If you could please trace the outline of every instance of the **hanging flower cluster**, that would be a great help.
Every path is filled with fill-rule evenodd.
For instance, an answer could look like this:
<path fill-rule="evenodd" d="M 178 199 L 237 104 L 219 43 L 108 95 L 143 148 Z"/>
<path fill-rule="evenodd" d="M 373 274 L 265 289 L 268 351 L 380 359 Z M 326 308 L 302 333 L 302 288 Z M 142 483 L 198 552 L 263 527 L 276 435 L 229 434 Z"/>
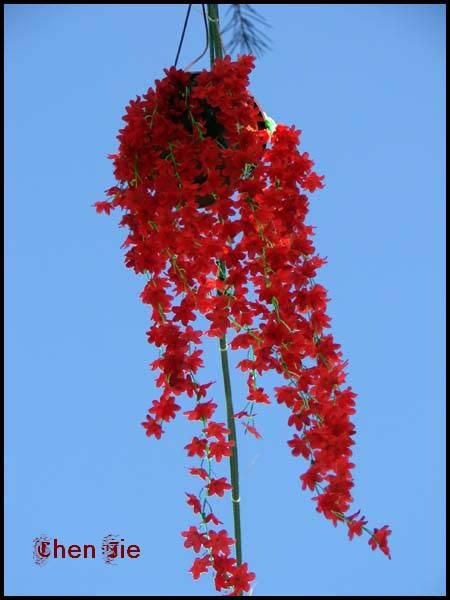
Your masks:
<path fill-rule="evenodd" d="M 95 203 L 97 211 L 108 213 L 117 207 L 125 211 L 120 223 L 130 230 L 125 242 L 127 267 L 149 278 L 140 297 L 152 309 L 152 324 L 147 333 L 148 341 L 160 348 L 160 355 L 150 366 L 159 372 L 156 382 L 162 393 L 153 401 L 143 424 L 148 436 L 160 438 L 166 426 L 181 409 L 179 397 L 186 394 L 194 404 L 183 414 L 200 428 L 184 449 L 201 463 L 189 470 L 203 485 L 199 494 L 186 493 L 187 502 L 200 521 L 183 533 L 184 545 L 198 554 L 191 569 L 194 579 L 209 571 L 214 574 L 216 589 L 236 596 L 248 591 L 255 575 L 232 557 L 233 541 L 212 510 L 212 497 L 221 497 L 232 488 L 228 480 L 217 475 L 217 464 L 231 455 L 233 444 L 226 424 L 215 419 L 216 403 L 207 397 L 211 382 L 199 382 L 198 373 L 203 364 L 201 342 L 203 335 L 220 338 L 230 331 L 234 334 L 229 345 L 232 349 L 246 349 L 249 356 L 237 365 L 247 376 L 246 406 L 234 416 L 256 437 L 260 437 L 253 420 L 255 404 L 270 404 L 270 397 L 257 381 L 257 376 L 274 369 L 285 381 L 275 389 L 276 401 L 289 409 L 288 424 L 296 431 L 287 443 L 293 455 L 304 457 L 308 466 L 300 477 L 302 487 L 315 492 L 316 509 L 334 524 L 346 523 L 350 539 L 367 531 L 371 548 L 378 548 L 390 557 L 387 526 L 371 531 L 361 513 L 347 514 L 351 506 L 353 425 L 355 393 L 345 385 L 346 365 L 329 329 L 326 290 L 314 280 L 325 260 L 316 254 L 312 240 L 313 228 L 305 223 L 308 207 L 307 193 L 323 187 L 322 178 L 315 173 L 309 155 L 298 151 L 300 131 L 279 124 L 272 134 L 265 126 L 265 117 L 246 88 L 254 57 L 243 56 L 233 63 L 229 57 L 215 62 L 213 69 L 194 74 L 173 68 L 143 96 L 131 101 L 126 110 L 118 153 L 112 156 L 117 184 L 106 192 L 110 200 Z M 194 329 L 198 314 L 209 322 L 205 330 Z"/>

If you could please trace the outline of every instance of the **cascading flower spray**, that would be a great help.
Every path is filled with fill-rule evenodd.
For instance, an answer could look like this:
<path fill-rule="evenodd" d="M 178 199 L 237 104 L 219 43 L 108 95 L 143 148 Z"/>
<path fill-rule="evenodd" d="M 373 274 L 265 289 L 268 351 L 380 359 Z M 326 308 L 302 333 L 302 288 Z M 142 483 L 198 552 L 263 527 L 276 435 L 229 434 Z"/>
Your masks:
<path fill-rule="evenodd" d="M 182 533 L 185 546 L 198 554 L 190 570 L 195 579 L 210 571 L 214 576 L 216 590 L 235 596 L 248 592 L 255 577 L 242 558 L 239 503 L 239 484 L 235 422 L 241 420 L 248 432 L 261 437 L 254 424 L 254 405 L 271 403 L 268 394 L 257 383 L 257 376 L 274 369 L 286 382 L 275 389 L 276 401 L 289 409 L 288 424 L 296 431 L 288 442 L 292 454 L 306 459 L 308 467 L 300 477 L 302 488 L 315 492 L 316 509 L 334 524 L 345 523 L 350 539 L 368 532 L 370 546 L 390 556 L 387 538 L 391 532 L 387 526 L 371 531 L 360 511 L 348 515 L 351 504 L 353 425 L 355 394 L 345 383 L 346 364 L 329 330 L 326 290 L 314 280 L 325 260 L 316 254 L 312 240 L 313 228 L 305 224 L 308 207 L 307 193 L 323 187 L 322 178 L 314 172 L 311 158 L 298 150 L 300 131 L 282 124 L 272 128 L 247 89 L 254 58 L 242 55 L 235 63 L 228 57 L 215 59 L 212 68 L 195 74 L 172 67 L 155 87 L 127 105 L 118 153 L 112 156 L 117 185 L 107 190 L 108 200 L 95 203 L 97 211 L 109 213 L 117 207 L 125 211 L 120 223 L 130 230 L 124 244 L 126 266 L 149 277 L 140 298 L 152 308 L 152 324 L 147 333 L 148 341 L 160 348 L 160 355 L 150 366 L 159 372 L 156 382 L 162 393 L 153 401 L 143 424 L 147 435 L 160 439 L 165 427 L 181 409 L 178 398 L 186 394 L 194 404 L 183 414 L 200 428 L 185 447 L 188 456 L 200 461 L 189 471 L 202 485 L 199 493 L 186 492 L 186 500 L 199 521 Z M 227 423 L 215 419 L 217 403 L 207 397 L 212 382 L 199 382 L 198 373 L 203 364 L 201 343 L 203 335 L 219 338 L 225 387 Z M 249 356 L 237 365 L 247 376 L 246 406 L 236 414 L 233 410 L 227 348 L 249 350 Z M 213 511 L 212 500 L 230 491 L 233 502 L 234 539 Z M 230 480 L 216 472 L 223 458 L 230 458 Z M 211 323 L 204 331 L 193 327 L 199 314 Z M 229 343 L 225 337 L 231 330 L 233 337 Z"/>

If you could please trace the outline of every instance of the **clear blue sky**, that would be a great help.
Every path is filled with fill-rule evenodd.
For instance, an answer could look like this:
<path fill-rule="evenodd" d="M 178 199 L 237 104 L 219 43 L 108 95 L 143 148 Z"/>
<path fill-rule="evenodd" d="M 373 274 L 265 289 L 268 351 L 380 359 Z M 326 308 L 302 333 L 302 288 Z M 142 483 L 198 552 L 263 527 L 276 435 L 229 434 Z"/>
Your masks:
<path fill-rule="evenodd" d="M 184 491 L 195 491 L 183 448 L 194 430 L 181 415 L 159 442 L 147 439 L 140 424 L 157 391 L 149 364 L 157 352 L 145 342 L 150 314 L 138 297 L 144 281 L 125 268 L 120 247 L 126 233 L 117 227 L 119 216 L 97 216 L 92 205 L 114 181 L 108 154 L 116 151 L 116 136 L 127 101 L 146 91 L 173 61 L 187 5 L 6 5 L 6 37 L 6 594 L 14 595 L 208 595 L 215 591 L 209 575 L 195 583 L 188 572 L 194 554 L 184 549 L 180 532 L 196 522 L 184 500 Z M 309 222 L 317 227 L 316 249 L 330 261 L 318 278 L 329 290 L 333 332 L 350 362 L 348 379 L 358 394 L 354 509 L 361 508 L 373 527 L 392 526 L 392 561 L 369 548 L 366 536 L 349 543 L 344 526 L 336 529 L 316 511 L 308 492 L 301 492 L 298 477 L 305 465 L 288 453 L 287 410 L 277 404 L 259 409 L 258 424 L 264 440 L 240 436 L 244 556 L 258 576 L 253 595 L 443 595 L 445 591 L 444 552 L 444 124 L 445 7 L 441 5 L 259 5 L 259 10 L 271 23 L 272 50 L 259 60 L 250 87 L 265 111 L 277 121 L 300 127 L 304 146 L 326 178 L 326 188 L 314 195 Z M 32 538 L 43 533 L 69 544 L 97 543 L 110 532 L 142 547 L 142 557 L 113 566 L 88 560 L 54 561 L 39 569 L 32 561 Z M 204 43 L 199 6 L 195 4 L 180 64 L 185 65 L 201 52 Z M 214 396 L 223 406 L 218 348 L 209 342 L 204 379 L 217 379 Z M 220 513 L 231 531 L 229 502 L 220 502 Z M 236 375 L 233 382 L 237 408 L 244 382 Z"/>

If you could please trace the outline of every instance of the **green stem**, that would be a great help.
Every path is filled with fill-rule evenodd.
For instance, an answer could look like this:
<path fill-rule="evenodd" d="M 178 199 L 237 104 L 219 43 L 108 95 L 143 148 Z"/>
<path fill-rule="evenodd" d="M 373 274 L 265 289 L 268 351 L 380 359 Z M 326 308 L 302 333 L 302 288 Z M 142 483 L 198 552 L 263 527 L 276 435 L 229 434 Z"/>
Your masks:
<path fill-rule="evenodd" d="M 219 22 L 219 11 L 218 4 L 207 4 L 207 11 L 209 27 L 210 55 L 211 66 L 213 65 L 215 58 L 223 58 L 223 52 L 220 35 Z"/>
<path fill-rule="evenodd" d="M 242 564 L 242 539 L 241 534 L 240 511 L 239 478 L 238 462 L 237 441 L 233 406 L 230 376 L 228 360 L 226 336 L 224 335 L 220 340 L 220 350 L 226 400 L 227 418 L 227 422 L 229 433 L 228 439 L 234 443 L 230 459 L 230 468 L 232 491 L 232 500 L 234 524 L 234 529 L 236 544 L 236 557 L 238 566 Z"/>
<path fill-rule="evenodd" d="M 240 514 L 239 472 L 238 465 L 238 458 L 237 439 L 234 414 L 229 364 L 228 359 L 226 333 L 220 340 L 220 352 L 226 402 L 227 424 L 229 431 L 228 439 L 233 443 L 230 459 L 230 476 L 232 488 L 232 501 L 234 525 L 234 531 L 236 543 L 236 558 L 238 566 L 242 564 L 242 544 Z M 226 278 L 226 269 L 223 261 L 219 261 L 219 279 L 224 282 Z"/>
<path fill-rule="evenodd" d="M 215 57 L 215 47 L 214 38 L 215 34 L 214 29 L 214 12 L 213 5 L 209 4 L 207 6 L 208 25 L 209 37 L 210 62 L 211 68 L 213 64 Z"/>
<path fill-rule="evenodd" d="M 232 488 L 232 501 L 234 525 L 234 534 L 236 542 L 236 557 L 237 565 L 242 565 L 242 545 L 240 511 L 239 475 L 237 439 L 233 406 L 230 373 L 228 358 L 226 333 L 220 340 L 220 352 L 226 402 L 227 424 L 229 431 L 228 439 L 233 443 L 230 459 L 230 476 Z M 219 21 L 219 4 L 208 4 L 207 9 L 210 45 L 210 62 L 212 68 L 215 58 L 223 58 L 223 50 L 220 36 Z M 226 269 L 223 262 L 219 260 L 219 279 L 224 282 L 226 278 Z"/>

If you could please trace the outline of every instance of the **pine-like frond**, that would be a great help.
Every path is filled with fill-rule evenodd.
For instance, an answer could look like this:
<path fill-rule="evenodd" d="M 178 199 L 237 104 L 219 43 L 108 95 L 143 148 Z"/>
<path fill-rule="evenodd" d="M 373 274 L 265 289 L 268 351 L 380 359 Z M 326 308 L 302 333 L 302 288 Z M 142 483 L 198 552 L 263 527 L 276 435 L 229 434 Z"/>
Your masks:
<path fill-rule="evenodd" d="M 263 30 L 264 27 L 270 27 L 269 23 L 249 4 L 231 4 L 227 13 L 228 21 L 221 33 L 224 34 L 230 33 L 230 38 L 226 44 L 227 53 L 231 54 L 237 49 L 244 53 L 254 54 L 258 56 L 270 48 L 270 39 Z"/>

